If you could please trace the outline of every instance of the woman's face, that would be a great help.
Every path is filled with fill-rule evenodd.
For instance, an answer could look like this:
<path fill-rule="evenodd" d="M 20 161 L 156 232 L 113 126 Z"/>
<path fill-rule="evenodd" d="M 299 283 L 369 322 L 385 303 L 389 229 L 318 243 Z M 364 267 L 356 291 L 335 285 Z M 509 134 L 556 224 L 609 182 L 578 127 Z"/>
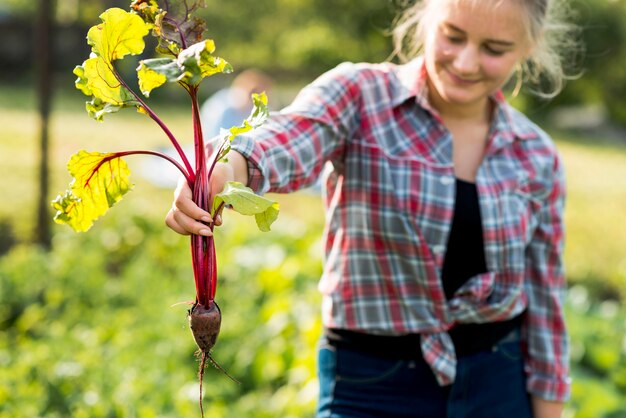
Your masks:
<path fill-rule="evenodd" d="M 425 62 L 431 90 L 430 94 L 435 96 L 434 102 L 444 106 L 483 105 L 489 95 L 495 92 L 508 80 L 516 65 L 524 59 L 530 50 L 522 16 L 525 12 L 517 2 L 509 1 L 430 0 L 433 4 L 428 6 L 426 33 L 424 49 Z"/>

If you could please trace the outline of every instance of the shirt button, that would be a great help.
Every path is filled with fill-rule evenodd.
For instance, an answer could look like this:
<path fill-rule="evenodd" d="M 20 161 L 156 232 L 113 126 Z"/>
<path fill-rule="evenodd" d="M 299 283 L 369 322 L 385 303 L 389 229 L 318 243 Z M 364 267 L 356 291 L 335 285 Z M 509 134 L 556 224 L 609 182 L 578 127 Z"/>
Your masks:
<path fill-rule="evenodd" d="M 454 183 L 454 178 L 451 176 L 442 176 L 440 179 L 441 184 L 445 185 L 449 185 L 453 183 Z"/>
<path fill-rule="evenodd" d="M 446 248 L 442 245 L 434 245 L 432 248 L 433 253 L 437 255 L 440 255 L 444 253 L 445 249 Z"/>

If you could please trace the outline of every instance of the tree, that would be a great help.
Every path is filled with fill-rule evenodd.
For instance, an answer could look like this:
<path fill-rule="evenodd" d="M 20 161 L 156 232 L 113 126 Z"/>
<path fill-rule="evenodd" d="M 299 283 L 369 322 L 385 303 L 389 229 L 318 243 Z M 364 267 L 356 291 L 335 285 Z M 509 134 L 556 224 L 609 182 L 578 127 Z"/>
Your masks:
<path fill-rule="evenodd" d="M 37 11 L 35 45 L 35 59 L 39 120 L 40 125 L 39 156 L 39 189 L 37 205 L 37 214 L 35 236 L 35 241 L 45 248 L 50 248 L 51 242 L 49 203 L 48 193 L 49 189 L 49 119 L 51 106 L 52 92 L 52 48 L 54 0 L 39 0 L 39 6 Z"/>

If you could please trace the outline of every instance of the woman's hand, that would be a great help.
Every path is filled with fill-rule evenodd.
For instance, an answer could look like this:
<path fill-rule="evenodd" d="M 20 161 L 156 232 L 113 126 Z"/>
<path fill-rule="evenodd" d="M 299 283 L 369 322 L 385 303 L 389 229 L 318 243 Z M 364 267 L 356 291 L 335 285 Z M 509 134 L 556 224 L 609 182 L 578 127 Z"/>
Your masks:
<path fill-rule="evenodd" d="M 166 225 L 176 232 L 185 235 L 194 234 L 208 236 L 212 236 L 212 231 L 207 224 L 215 221 L 215 225 L 219 226 L 222 222 L 221 213 L 217 213 L 214 220 L 210 213 L 200 208 L 193 200 L 193 193 L 184 177 L 181 177 L 174 193 L 174 201 L 172 206 L 165 219 Z M 210 191 L 211 199 L 222 191 L 226 183 L 230 181 L 236 181 L 245 184 L 248 182 L 248 163 L 244 156 L 235 151 L 231 151 L 228 155 L 228 163 L 220 162 L 216 164 L 211 175 L 209 187 Z"/>
<path fill-rule="evenodd" d="M 533 414 L 533 418 L 560 418 L 562 414 L 563 408 L 563 402 L 549 401 L 539 398 L 535 396 L 531 396 Z"/>
<path fill-rule="evenodd" d="M 185 235 L 194 234 L 206 236 L 212 236 L 212 231 L 207 224 L 215 221 L 215 225 L 219 226 L 222 222 L 220 213 L 216 214 L 215 219 L 213 219 L 210 213 L 200 208 L 192 199 L 193 193 L 185 178 L 181 177 L 178 182 L 178 185 L 174 193 L 174 201 L 172 207 L 168 213 L 165 220 L 166 224 L 177 233 Z M 226 182 L 234 180 L 234 174 L 233 169 L 228 163 L 217 163 L 212 173 L 209 187 L 210 187 L 211 198 L 223 190 Z"/>

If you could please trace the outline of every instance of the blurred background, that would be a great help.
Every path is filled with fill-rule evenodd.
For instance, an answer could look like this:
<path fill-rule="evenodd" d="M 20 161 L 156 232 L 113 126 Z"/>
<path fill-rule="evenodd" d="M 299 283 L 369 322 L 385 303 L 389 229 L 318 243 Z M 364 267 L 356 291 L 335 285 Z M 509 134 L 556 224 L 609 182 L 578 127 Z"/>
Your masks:
<path fill-rule="evenodd" d="M 66 189 L 70 179 L 65 167 L 70 155 L 83 148 L 91 151 L 160 148 L 169 144 L 159 129 L 142 115 L 129 111 L 107 116 L 103 124 L 91 120 L 84 110 L 85 98 L 73 85 L 72 69 L 90 54 L 85 39 L 88 28 L 100 22 L 97 15 L 110 6 L 128 7 L 128 3 L 114 0 L 0 0 L 0 325 L 0 417 L 199 417 L 196 348 L 187 327 L 186 305 L 175 305 L 195 297 L 188 239 L 175 235 L 162 222 L 171 203 L 172 189 L 154 182 L 154 168 L 143 158 L 128 159 L 136 189 L 86 234 L 77 235 L 68 228 L 51 223 L 50 200 Z M 566 263 L 568 279 L 567 312 L 572 341 L 573 395 L 565 417 L 590 418 L 626 417 L 626 90 L 626 0 L 573 0 L 574 20 L 581 26 L 586 52 L 579 64 L 583 75 L 568 84 L 563 94 L 548 103 L 522 94 L 514 103 L 553 135 L 565 161 L 568 185 Z M 223 314 L 222 333 L 213 354 L 218 362 L 243 384 L 237 385 L 212 368 L 205 375 L 204 407 L 208 417 L 312 417 L 316 399 L 315 346 L 321 330 L 316 282 L 321 272 L 322 205 L 315 190 L 287 196 L 272 196 L 281 202 L 281 214 L 271 233 L 259 233 L 251 220 L 229 212 L 216 237 L 220 278 L 218 298 Z M 268 100 L 275 110 L 287 104 L 302 86 L 342 61 L 383 61 L 392 49 L 388 31 L 401 2 L 389 0 L 206 0 L 207 7 L 198 13 L 208 21 L 208 36 L 216 41 L 218 54 L 233 63 L 235 74 L 249 67 L 263 70 L 275 80 Z M 183 91 L 172 85 L 154 91 L 150 103 L 178 137 L 191 143 L 190 111 Z M 235 75 L 219 75 L 204 81 L 202 94 L 205 99 L 231 82 Z M 121 67 L 129 81 L 139 57 L 128 58 Z M 144 57 L 153 56 L 150 40 Z"/>

